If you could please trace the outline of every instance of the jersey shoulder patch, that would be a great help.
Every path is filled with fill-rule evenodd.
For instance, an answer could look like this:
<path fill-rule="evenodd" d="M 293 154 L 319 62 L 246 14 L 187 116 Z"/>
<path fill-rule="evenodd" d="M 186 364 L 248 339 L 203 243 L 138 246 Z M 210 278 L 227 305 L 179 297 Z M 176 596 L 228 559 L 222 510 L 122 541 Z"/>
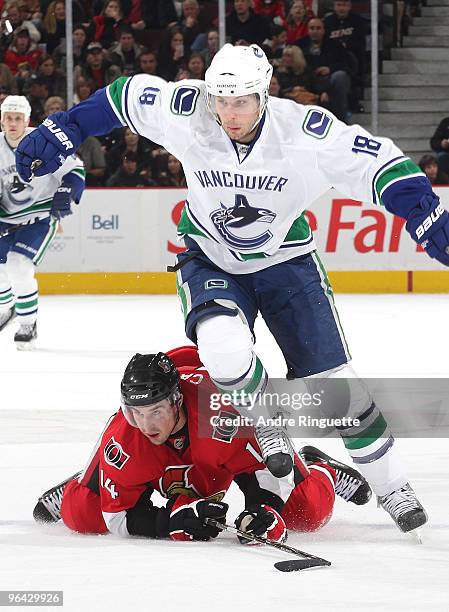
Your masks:
<path fill-rule="evenodd" d="M 334 119 L 324 111 L 320 109 L 312 108 L 307 113 L 302 126 L 302 130 L 307 134 L 318 139 L 324 139 L 327 135 Z"/>
<path fill-rule="evenodd" d="M 198 97 L 199 97 L 200 91 L 199 87 L 192 85 L 182 85 L 174 89 L 172 96 L 170 107 L 173 114 L 178 115 L 188 116 L 193 114 L 195 110 Z"/>

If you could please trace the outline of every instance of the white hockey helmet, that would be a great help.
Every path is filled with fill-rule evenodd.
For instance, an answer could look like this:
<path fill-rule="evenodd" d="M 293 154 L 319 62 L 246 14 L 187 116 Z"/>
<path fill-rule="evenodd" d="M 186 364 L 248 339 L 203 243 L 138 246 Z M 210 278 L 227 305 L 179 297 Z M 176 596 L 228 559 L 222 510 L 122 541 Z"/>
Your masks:
<path fill-rule="evenodd" d="M 30 118 L 31 112 L 31 107 L 28 101 L 25 96 L 13 95 L 8 95 L 1 104 L 0 110 L 2 115 L 6 112 L 23 113 L 26 120 Z"/>
<path fill-rule="evenodd" d="M 208 107 L 216 119 L 220 123 L 212 101 L 214 96 L 227 96 L 238 97 L 256 93 L 259 97 L 259 121 L 262 116 L 268 100 L 268 91 L 273 70 L 263 50 L 256 43 L 249 46 L 234 46 L 226 43 L 216 54 L 205 74 L 207 102 Z"/>

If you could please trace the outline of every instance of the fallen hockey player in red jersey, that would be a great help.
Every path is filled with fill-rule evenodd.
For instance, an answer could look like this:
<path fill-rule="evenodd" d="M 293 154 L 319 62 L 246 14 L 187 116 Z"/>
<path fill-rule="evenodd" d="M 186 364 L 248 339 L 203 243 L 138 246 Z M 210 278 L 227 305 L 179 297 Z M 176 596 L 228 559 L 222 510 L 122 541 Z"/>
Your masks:
<path fill-rule="evenodd" d="M 293 474 L 280 479 L 274 477 L 264 465 L 252 427 L 217 428 L 212 424 L 209 413 L 199 407 L 199 389 L 216 390 L 199 359 L 196 347 L 191 346 L 153 355 L 135 355 L 128 364 L 121 383 L 121 409 L 110 418 L 85 470 L 49 490 L 40 497 L 33 514 L 36 521 L 50 523 L 62 519 L 67 527 L 81 533 L 112 533 L 127 537 L 133 535 L 154 538 L 170 537 L 175 540 L 208 540 L 218 535 L 219 530 L 203 522 L 208 517 L 224 521 L 228 506 L 222 499 L 234 480 L 245 496 L 245 508 L 234 521 L 239 529 L 277 541 L 285 540 L 288 529 L 303 531 L 317 530 L 328 522 L 332 514 L 336 494 L 358 505 L 366 504 L 372 495 L 367 481 L 355 470 L 333 459 L 312 446 L 304 446 L 296 457 Z M 166 507 L 155 507 L 150 498 L 155 490 L 168 499 Z"/>

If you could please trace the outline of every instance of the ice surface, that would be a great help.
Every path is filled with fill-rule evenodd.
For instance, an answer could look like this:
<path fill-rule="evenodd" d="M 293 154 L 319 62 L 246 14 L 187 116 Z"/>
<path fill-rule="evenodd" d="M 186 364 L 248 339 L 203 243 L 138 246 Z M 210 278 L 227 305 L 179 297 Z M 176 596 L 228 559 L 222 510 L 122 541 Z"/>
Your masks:
<path fill-rule="evenodd" d="M 178 304 L 175 296 L 80 297 L 41 298 L 37 350 L 27 353 L 14 350 L 12 325 L 0 335 L 0 589 L 63 589 L 65 610 L 168 611 L 224 611 L 297 612 L 382 610 L 449 611 L 449 517 L 448 471 L 449 445 L 447 440 L 398 440 L 412 483 L 430 514 L 430 524 L 422 530 L 424 544 L 420 546 L 399 532 L 385 513 L 372 501 L 362 509 L 337 499 L 332 521 L 317 534 L 291 534 L 289 544 L 332 560 L 333 567 L 284 575 L 273 568 L 273 563 L 289 557 L 272 549 L 242 547 L 228 534 L 210 543 L 183 543 L 137 539 L 125 540 L 112 536 L 83 536 L 69 532 L 62 524 L 45 527 L 34 524 L 31 513 L 38 494 L 83 467 L 108 415 L 117 410 L 119 382 L 123 368 L 134 352 L 165 350 L 186 343 Z M 350 296 L 339 295 L 337 304 L 358 373 L 365 376 L 448 377 L 449 295 Z M 262 323 L 257 324 L 257 349 L 271 376 L 285 376 L 285 367 L 280 352 Z M 339 440 L 322 440 L 319 446 L 342 460 L 348 457 Z M 229 492 L 230 520 L 240 511 L 243 498 L 233 489 Z"/>

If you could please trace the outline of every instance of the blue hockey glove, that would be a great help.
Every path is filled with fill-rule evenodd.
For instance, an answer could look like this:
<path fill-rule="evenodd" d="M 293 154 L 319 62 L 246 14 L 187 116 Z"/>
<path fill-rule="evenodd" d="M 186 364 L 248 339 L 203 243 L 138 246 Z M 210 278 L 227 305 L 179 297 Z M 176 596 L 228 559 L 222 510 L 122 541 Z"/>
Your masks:
<path fill-rule="evenodd" d="M 414 240 L 424 248 L 429 256 L 436 259 L 446 266 L 449 266 L 449 215 L 448 211 L 444 209 L 438 197 L 433 194 L 427 194 L 421 198 L 418 208 L 413 209 L 410 213 L 406 224 L 406 228 Z"/>
<path fill-rule="evenodd" d="M 72 194 L 72 187 L 62 184 L 57 190 L 54 195 L 52 205 L 50 212 L 50 215 L 54 217 L 59 220 L 60 219 L 71 214 L 72 214 L 71 206 Z"/>
<path fill-rule="evenodd" d="M 75 152 L 82 142 L 82 138 L 78 126 L 74 123 L 68 123 L 68 114 L 64 112 L 59 112 L 51 115 L 35 130 L 23 138 L 16 150 L 16 167 L 20 177 L 28 183 L 33 176 L 42 176 L 56 171 L 65 161 L 67 157 Z"/>

